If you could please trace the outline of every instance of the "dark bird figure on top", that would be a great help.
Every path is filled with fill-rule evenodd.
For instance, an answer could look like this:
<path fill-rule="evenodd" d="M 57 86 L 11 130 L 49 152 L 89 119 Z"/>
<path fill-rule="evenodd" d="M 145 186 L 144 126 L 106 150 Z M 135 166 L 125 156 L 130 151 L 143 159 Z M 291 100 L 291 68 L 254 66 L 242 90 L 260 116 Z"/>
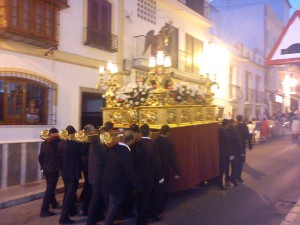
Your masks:
<path fill-rule="evenodd" d="M 161 29 L 157 35 L 154 35 L 155 30 L 150 30 L 147 34 L 145 38 L 145 43 L 143 55 L 145 54 L 145 53 L 151 45 L 151 55 L 154 56 L 156 55 L 157 51 L 165 51 L 169 41 L 169 37 L 172 32 L 173 29 L 171 24 L 173 24 L 170 21 L 169 23 L 165 23 L 165 24 Z"/>

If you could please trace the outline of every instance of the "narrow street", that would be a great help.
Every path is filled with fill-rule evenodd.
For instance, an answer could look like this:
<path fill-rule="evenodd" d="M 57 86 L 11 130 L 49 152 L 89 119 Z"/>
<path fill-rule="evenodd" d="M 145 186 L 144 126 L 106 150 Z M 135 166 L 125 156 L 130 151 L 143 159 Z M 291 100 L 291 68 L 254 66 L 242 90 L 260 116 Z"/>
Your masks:
<path fill-rule="evenodd" d="M 255 145 L 251 151 L 247 150 L 247 156 L 243 174 L 244 183 L 240 183 L 238 187 L 227 186 L 228 190 L 222 191 L 213 186 L 198 187 L 176 195 L 169 199 L 166 209 L 162 215 L 164 219 L 162 222 L 150 222 L 150 224 L 165 225 L 279 225 L 284 218 L 300 197 L 300 145 L 298 145 L 291 140 L 290 135 L 282 138 L 272 140 L 266 143 Z M 58 224 L 60 209 L 55 210 L 58 214 L 55 216 L 47 218 L 40 218 L 39 213 L 41 199 L 21 205 L 1 210 L 0 213 L 0 224 L 5 225 L 29 224 L 32 225 L 51 225 Z M 85 218 L 81 216 L 71 218 L 76 220 L 76 224 L 85 224 Z M 125 225 L 134 224 L 134 219 L 119 222 L 119 224 Z M 61 202 L 62 195 L 58 195 Z"/>

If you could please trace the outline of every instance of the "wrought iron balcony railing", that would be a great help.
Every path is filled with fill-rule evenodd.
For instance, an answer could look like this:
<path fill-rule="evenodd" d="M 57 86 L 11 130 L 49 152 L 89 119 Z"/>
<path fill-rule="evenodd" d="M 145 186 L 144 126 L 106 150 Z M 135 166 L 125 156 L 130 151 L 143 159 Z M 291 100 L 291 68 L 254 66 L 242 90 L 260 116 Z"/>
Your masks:
<path fill-rule="evenodd" d="M 196 12 L 208 19 L 210 18 L 210 10 L 211 4 L 206 0 L 177 0 L 180 2 Z"/>
<path fill-rule="evenodd" d="M 168 51 L 171 53 L 167 54 L 171 57 L 172 63 L 172 67 L 176 69 L 191 73 L 198 74 L 199 72 L 200 66 L 199 68 L 200 59 L 199 55 L 197 55 L 184 51 L 176 49 L 169 48 Z M 135 36 L 134 41 L 133 56 L 133 60 L 141 59 L 146 60 L 148 60 L 151 55 L 150 53 L 150 49 L 149 49 L 145 52 L 144 53 L 145 35 Z"/>
<path fill-rule="evenodd" d="M 86 30 L 87 33 L 86 40 L 85 44 L 93 47 L 105 50 L 111 52 L 116 52 L 118 49 L 118 36 L 116 35 L 102 32 L 97 29 L 87 27 Z"/>
<path fill-rule="evenodd" d="M 245 101 L 246 101 L 259 104 L 264 104 L 266 101 L 266 96 L 265 92 L 262 92 L 254 89 L 248 88 L 246 88 L 245 91 Z"/>
<path fill-rule="evenodd" d="M 241 87 L 236 85 L 230 84 L 229 87 L 229 98 L 232 100 L 237 101 L 241 99 L 242 99 L 243 96 L 242 92 Z"/>

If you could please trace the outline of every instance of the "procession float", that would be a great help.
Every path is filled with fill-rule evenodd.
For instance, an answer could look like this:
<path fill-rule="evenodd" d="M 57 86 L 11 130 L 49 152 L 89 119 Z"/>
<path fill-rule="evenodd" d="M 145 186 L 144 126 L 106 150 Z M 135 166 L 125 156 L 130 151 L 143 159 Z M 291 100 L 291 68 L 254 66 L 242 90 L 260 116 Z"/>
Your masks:
<path fill-rule="evenodd" d="M 168 180 L 167 189 L 169 193 L 185 190 L 194 186 L 201 182 L 217 176 L 219 169 L 219 155 L 218 142 L 219 126 L 216 116 L 218 107 L 212 104 L 214 94 L 212 91 L 212 86 L 218 87 L 218 83 L 210 78 L 209 74 L 199 75 L 199 81 L 197 84 L 180 81 L 173 79 L 173 74 L 171 58 L 167 53 L 166 48 L 168 41 L 169 24 L 166 24 L 161 30 L 158 35 L 154 36 L 152 31 L 148 32 L 145 44 L 145 52 L 150 46 L 152 55 L 149 59 L 149 67 L 148 76 L 144 79 L 140 79 L 125 83 L 122 80 L 122 73 L 118 72 L 117 65 L 108 62 L 106 67 L 99 66 L 99 80 L 96 87 L 105 99 L 106 105 L 102 110 L 103 114 L 103 125 L 107 122 L 112 122 L 115 128 L 119 128 L 128 129 L 131 124 L 138 124 L 136 125 L 148 124 L 151 129 L 160 129 L 163 125 L 167 124 L 172 128 L 170 140 L 175 144 L 175 152 L 182 178 L 179 182 L 172 178 Z M 119 138 L 119 132 L 112 133 L 106 132 L 102 133 L 97 130 L 91 133 L 84 131 L 79 131 L 70 137 L 65 131 L 60 131 L 58 135 L 65 140 L 76 140 L 80 142 L 88 142 L 97 139 L 103 144 L 109 145 L 115 138 Z M 42 131 L 40 135 L 42 139 L 47 139 L 47 131 Z"/>

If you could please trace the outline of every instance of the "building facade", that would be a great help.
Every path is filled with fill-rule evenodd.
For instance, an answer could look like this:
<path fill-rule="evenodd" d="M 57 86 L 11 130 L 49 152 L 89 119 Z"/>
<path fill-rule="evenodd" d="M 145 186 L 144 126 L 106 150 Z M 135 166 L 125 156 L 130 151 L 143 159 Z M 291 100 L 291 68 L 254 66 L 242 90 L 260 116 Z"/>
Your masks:
<path fill-rule="evenodd" d="M 176 86 L 199 87 L 207 77 L 215 82 L 212 88 L 214 93 L 213 104 L 218 106 L 218 118 L 233 117 L 238 114 L 243 114 L 249 118 L 261 116 L 268 107 L 265 96 L 265 86 L 270 83 L 274 89 L 279 88 L 276 82 L 266 80 L 267 69 L 264 65 L 264 46 L 256 46 L 259 50 L 240 41 L 232 43 L 225 34 L 215 33 L 211 34 L 212 30 L 219 29 L 219 24 L 212 20 L 217 16 L 208 1 L 174 0 L 68 0 L 52 1 L 48 0 L 34 1 L 25 0 L 21 1 L 0 0 L 0 103 L 1 107 L 0 118 L 0 187 L 6 187 L 42 179 L 37 159 L 40 143 L 39 131 L 55 127 L 60 131 L 70 124 L 80 131 L 85 123 L 93 123 L 97 126 L 102 125 L 101 116 L 101 108 L 106 105 L 101 93 L 95 88 L 98 82 L 98 67 L 111 61 L 118 66 L 121 75 L 119 80 L 121 85 L 145 81 L 149 70 L 148 64 L 149 56 L 154 54 L 152 46 L 145 48 L 149 35 L 156 38 L 165 26 L 171 29 L 166 49 L 172 60 L 172 77 Z M 252 29 L 248 32 L 259 33 Z M 260 15 L 264 15 L 263 9 Z"/>
<path fill-rule="evenodd" d="M 266 116 L 272 116 L 279 112 L 285 112 L 286 109 L 291 110 L 290 96 L 284 92 L 283 84 L 285 76 L 281 76 L 283 72 L 288 77 L 290 76 L 287 70 L 279 72 L 280 69 L 276 67 L 266 67 L 265 60 L 278 38 L 284 26 L 287 22 L 289 17 L 289 11 L 291 7 L 290 2 L 285 0 L 279 1 L 260 1 L 256 2 L 250 1 L 245 1 L 241 2 L 236 0 L 225 1 L 221 0 L 213 0 L 212 4 L 215 10 L 213 10 L 214 15 L 213 17 L 215 26 L 212 30 L 212 34 L 223 38 L 221 39 L 233 46 L 237 46 L 241 51 L 245 48 L 249 49 L 249 55 L 245 55 L 249 60 L 255 62 L 257 57 L 262 57 L 262 61 L 258 64 L 260 67 L 243 68 L 244 63 L 239 65 L 247 72 L 239 72 L 238 76 L 243 77 L 244 83 L 242 92 L 247 94 L 247 91 L 259 93 L 261 100 L 258 105 L 256 101 L 252 102 L 244 98 L 241 99 L 245 107 L 239 108 L 239 113 L 244 115 L 259 118 Z M 251 71 L 256 68 L 260 71 Z"/>

